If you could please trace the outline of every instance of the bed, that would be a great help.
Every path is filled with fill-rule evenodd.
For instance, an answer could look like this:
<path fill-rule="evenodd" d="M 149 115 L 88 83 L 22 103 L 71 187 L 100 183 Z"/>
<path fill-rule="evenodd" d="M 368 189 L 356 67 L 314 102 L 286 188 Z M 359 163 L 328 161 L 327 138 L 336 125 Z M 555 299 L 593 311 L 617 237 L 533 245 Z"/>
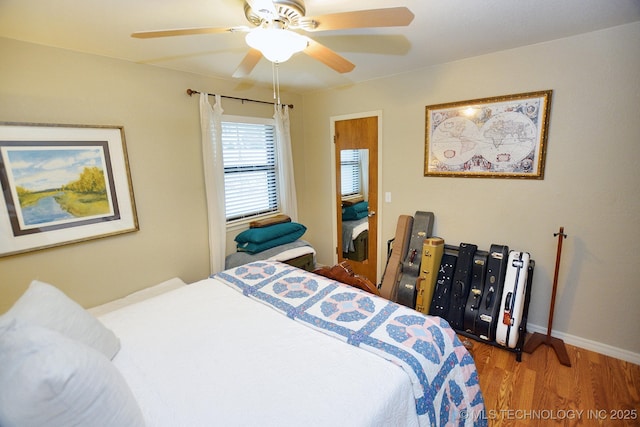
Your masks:
<path fill-rule="evenodd" d="M 368 426 L 487 425 L 482 416 L 484 406 L 473 359 L 444 320 L 423 315 L 413 310 L 344 284 L 276 261 L 258 261 L 221 272 L 209 278 L 187 285 L 176 280 L 92 310 L 99 325 L 118 339 L 119 350 L 107 349 L 111 367 L 123 378 L 132 398 L 117 404 L 118 411 L 125 409 L 139 418 L 123 423 L 122 415 L 116 424 L 110 411 L 97 399 L 102 416 L 92 415 L 96 425 L 197 426 Z M 3 369 L 0 373 L 0 425 L 8 425 L 4 411 L 19 404 L 29 405 L 31 416 L 36 405 L 10 393 L 2 393 Z M 5 317 L 20 317 L 20 310 L 11 309 L 0 321 L 0 340 L 7 340 L 7 326 L 17 321 Z M 78 386 L 100 388 L 97 382 L 81 381 Z M 0 363 L 8 363 L 0 344 Z M 52 351 L 48 346 L 45 357 L 51 357 Z M 33 368 L 28 368 L 29 377 L 33 377 Z M 71 323 L 75 329 L 79 323 L 77 319 Z"/>
<path fill-rule="evenodd" d="M 369 227 L 368 217 L 355 220 L 346 220 L 342 221 L 342 231 L 343 253 L 343 257 L 355 261 L 363 261 L 367 259 L 368 251 L 368 225 Z"/>
<path fill-rule="evenodd" d="M 235 237 L 237 252 L 228 255 L 225 259 L 225 268 L 233 268 L 247 263 L 264 260 L 279 261 L 312 272 L 315 268 L 315 262 L 316 250 L 306 241 L 301 239 L 307 228 L 302 224 L 292 221 L 288 215 L 279 214 L 253 221 L 249 225 L 249 229 L 243 231 Z"/>
<path fill-rule="evenodd" d="M 368 201 L 365 201 L 360 194 L 356 197 L 347 197 L 342 199 L 342 247 L 343 257 L 355 261 L 363 261 L 367 259 L 368 253 L 368 233 L 369 225 L 368 220 L 369 210 Z"/>
<path fill-rule="evenodd" d="M 236 252 L 228 255 L 225 259 L 225 268 L 228 269 L 252 262 L 265 260 L 278 261 L 309 271 L 314 271 L 316 263 L 316 252 L 310 243 L 302 239 L 298 239 L 290 243 L 273 247 L 258 253 L 242 252 Z"/>

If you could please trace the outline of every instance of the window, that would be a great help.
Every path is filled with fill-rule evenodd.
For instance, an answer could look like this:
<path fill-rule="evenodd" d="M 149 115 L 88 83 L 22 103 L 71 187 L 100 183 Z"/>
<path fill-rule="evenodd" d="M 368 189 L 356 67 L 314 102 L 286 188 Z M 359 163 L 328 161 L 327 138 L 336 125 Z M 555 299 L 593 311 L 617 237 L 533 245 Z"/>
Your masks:
<path fill-rule="evenodd" d="M 341 193 L 343 197 L 353 195 L 360 194 L 362 189 L 361 168 L 360 150 L 352 149 L 347 150 L 341 150 L 340 154 L 341 176 Z"/>
<path fill-rule="evenodd" d="M 279 207 L 277 172 L 277 157 L 275 139 L 275 128 L 273 120 L 224 116 L 222 124 L 222 143 L 225 187 L 225 198 L 226 218 L 227 222 L 278 211 Z"/>

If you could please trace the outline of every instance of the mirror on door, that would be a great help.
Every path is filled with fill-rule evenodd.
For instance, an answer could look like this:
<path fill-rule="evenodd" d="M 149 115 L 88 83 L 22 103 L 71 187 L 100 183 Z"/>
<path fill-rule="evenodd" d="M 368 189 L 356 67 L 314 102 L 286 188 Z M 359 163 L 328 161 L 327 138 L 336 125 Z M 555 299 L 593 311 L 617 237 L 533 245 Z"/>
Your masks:
<path fill-rule="evenodd" d="M 378 205 L 378 116 L 369 116 L 334 121 L 334 144 L 335 197 L 336 241 L 336 258 L 338 262 L 348 261 L 354 273 L 366 277 L 373 283 L 377 283 L 378 270 L 378 224 L 376 212 Z"/>
<path fill-rule="evenodd" d="M 369 246 L 369 176 L 369 153 L 367 149 L 346 149 L 340 151 L 340 184 L 341 196 L 339 209 L 342 213 L 340 226 L 338 231 L 342 238 L 342 258 L 355 262 L 365 262 L 368 258 Z"/>

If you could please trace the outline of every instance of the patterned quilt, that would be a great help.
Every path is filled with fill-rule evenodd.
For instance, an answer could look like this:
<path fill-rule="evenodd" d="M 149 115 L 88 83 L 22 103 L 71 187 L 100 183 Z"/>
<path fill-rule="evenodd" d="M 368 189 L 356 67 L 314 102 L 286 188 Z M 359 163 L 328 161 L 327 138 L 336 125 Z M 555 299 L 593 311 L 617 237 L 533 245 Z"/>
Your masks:
<path fill-rule="evenodd" d="M 414 310 L 344 284 L 278 262 L 262 261 L 248 264 L 221 272 L 212 276 L 246 295 L 267 305 L 287 316 L 310 327 L 353 345 L 369 351 L 402 367 L 412 382 L 415 397 L 417 414 L 421 425 L 476 425 L 481 426 L 488 425 L 484 415 L 484 404 L 473 359 L 446 321 L 438 317 L 426 316 Z"/>

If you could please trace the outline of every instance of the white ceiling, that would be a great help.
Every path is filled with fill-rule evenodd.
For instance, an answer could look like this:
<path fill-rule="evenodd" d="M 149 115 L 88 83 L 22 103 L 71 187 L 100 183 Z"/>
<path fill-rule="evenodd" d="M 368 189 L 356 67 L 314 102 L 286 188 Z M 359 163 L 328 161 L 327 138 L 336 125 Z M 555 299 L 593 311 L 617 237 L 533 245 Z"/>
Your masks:
<path fill-rule="evenodd" d="M 366 1 L 324 0 L 306 0 L 306 16 L 313 16 L 354 10 L 406 6 L 416 15 L 409 27 L 307 33 L 315 40 L 331 48 L 356 65 L 352 73 L 340 74 L 303 54 L 298 54 L 279 67 L 281 89 L 302 93 L 328 87 L 340 86 L 427 67 L 436 64 L 565 37 L 633 22 L 640 21 L 640 0 L 370 0 Z M 231 76 L 247 51 L 243 33 L 214 34 L 153 39 L 132 39 L 130 33 L 137 31 L 195 27 L 226 27 L 248 25 L 243 13 L 243 0 L 0 0 L 0 36 L 50 46 L 233 80 Z M 272 86 L 272 65 L 263 58 L 248 79 L 237 81 L 239 87 L 256 84 Z"/>

